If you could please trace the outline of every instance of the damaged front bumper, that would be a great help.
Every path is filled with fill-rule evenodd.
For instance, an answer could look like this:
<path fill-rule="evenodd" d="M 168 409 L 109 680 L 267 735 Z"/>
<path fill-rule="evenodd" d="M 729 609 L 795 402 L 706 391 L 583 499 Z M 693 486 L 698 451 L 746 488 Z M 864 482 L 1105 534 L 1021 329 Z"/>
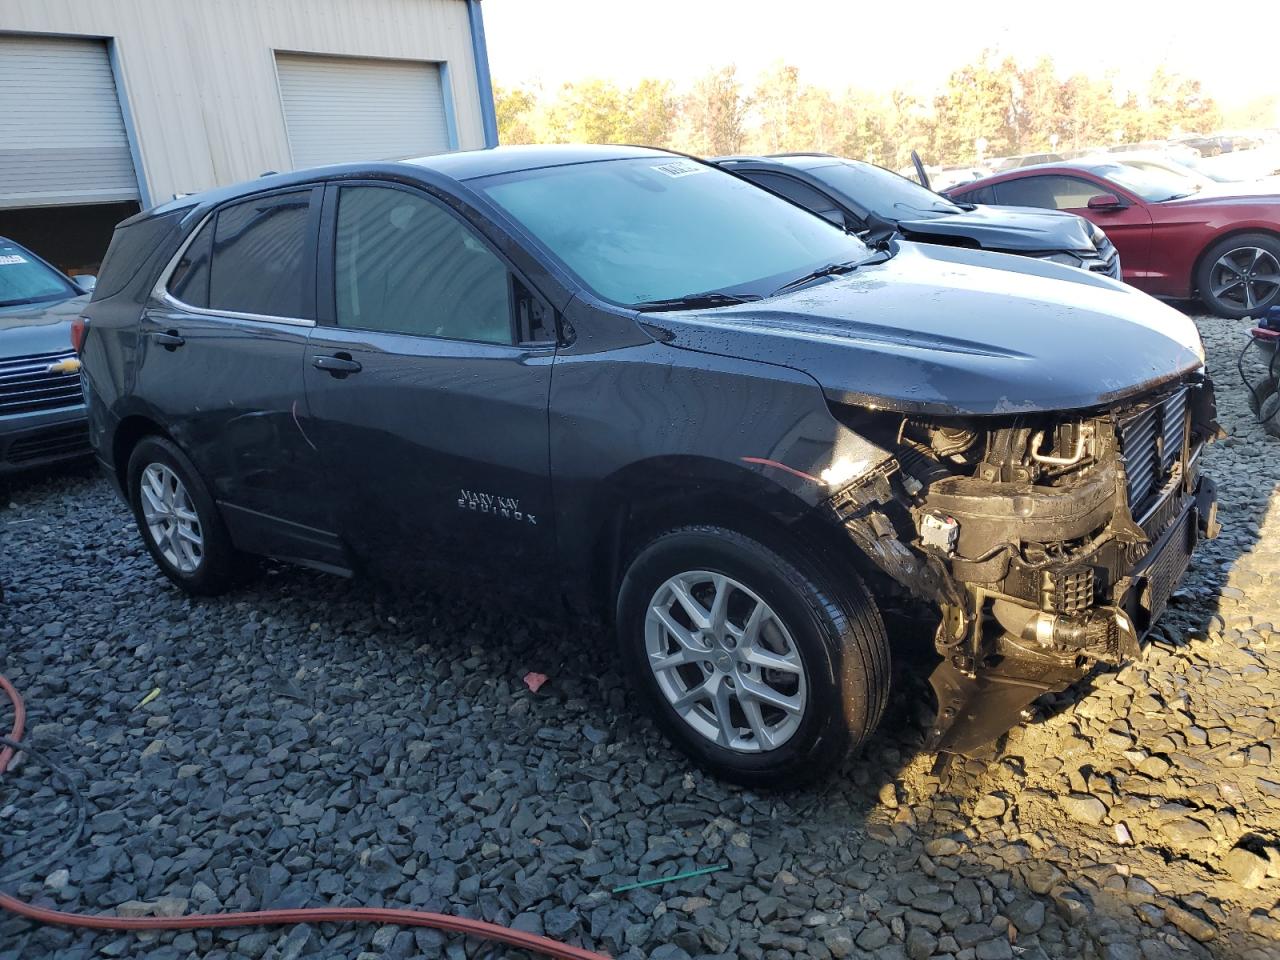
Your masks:
<path fill-rule="evenodd" d="M 1083 679 L 1098 663 L 1119 664 L 1134 657 L 1186 571 L 1198 541 L 1218 534 L 1216 487 L 1198 469 L 1203 444 L 1218 434 L 1211 382 L 1202 376 L 1123 408 L 1054 423 L 1009 422 L 985 431 L 916 424 L 947 456 L 928 457 L 926 446 L 898 435 L 901 453 L 896 464 L 836 495 L 831 505 L 864 557 L 916 597 L 936 605 L 941 615 L 935 642 L 942 661 L 930 678 L 939 706 L 925 745 L 928 750 L 972 754 L 1019 722 L 1034 699 Z M 966 443 L 974 452 L 967 465 L 953 452 Z"/>
<path fill-rule="evenodd" d="M 1124 579 L 1116 604 L 1094 609 L 1088 616 L 1075 621 L 1046 611 L 1017 607 L 1029 616 L 1018 634 L 1009 633 L 1010 619 L 1006 607 L 997 621 L 1001 629 L 980 669 L 961 670 L 952 659 L 944 659 L 929 678 L 938 701 L 938 711 L 925 744 L 928 751 L 975 754 L 1022 719 L 1031 703 L 1045 693 L 1060 692 L 1086 676 L 1097 662 L 1118 663 L 1139 655 L 1140 646 L 1186 571 L 1198 540 L 1218 535 L 1216 488 L 1209 478 L 1200 478 L 1193 495 L 1184 499 L 1180 514 Z M 1090 628 L 1100 640 L 1105 636 L 1103 645 L 1088 644 Z M 976 588 L 980 604 L 983 599 L 981 587 Z"/>

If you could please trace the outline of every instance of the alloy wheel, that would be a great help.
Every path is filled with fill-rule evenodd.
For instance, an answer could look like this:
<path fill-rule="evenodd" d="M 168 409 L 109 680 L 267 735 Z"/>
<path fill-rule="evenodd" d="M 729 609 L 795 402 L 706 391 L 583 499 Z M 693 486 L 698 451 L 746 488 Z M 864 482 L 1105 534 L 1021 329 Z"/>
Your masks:
<path fill-rule="evenodd" d="M 1210 272 L 1210 292 L 1218 301 L 1247 310 L 1252 310 L 1270 303 L 1280 289 L 1280 263 L 1272 253 L 1260 247 L 1247 246 L 1233 249 L 1217 259 Z"/>
<path fill-rule="evenodd" d="M 142 472 L 139 486 L 144 520 L 155 547 L 169 564 L 182 574 L 194 574 L 199 567 L 204 555 L 204 542 L 200 521 L 186 487 L 174 471 L 163 463 L 151 463 Z"/>
<path fill-rule="evenodd" d="M 808 688 L 800 651 L 783 621 L 758 595 L 732 577 L 709 571 L 690 571 L 673 576 L 660 586 L 649 603 L 645 625 L 646 659 L 663 694 L 681 719 L 706 739 L 724 748 L 755 754 L 779 748 L 796 733 L 806 711 Z"/>

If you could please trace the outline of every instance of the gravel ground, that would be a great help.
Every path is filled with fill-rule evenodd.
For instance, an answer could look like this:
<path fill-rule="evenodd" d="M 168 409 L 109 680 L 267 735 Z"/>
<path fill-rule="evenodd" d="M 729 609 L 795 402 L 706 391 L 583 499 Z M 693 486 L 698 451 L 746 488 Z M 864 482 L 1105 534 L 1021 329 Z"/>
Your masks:
<path fill-rule="evenodd" d="M 784 795 L 741 792 L 691 770 L 636 713 L 611 657 L 594 636 L 549 629 L 510 612 L 431 597 L 391 603 L 358 586 L 295 569 L 272 568 L 247 589 L 217 601 L 190 601 L 159 577 L 106 483 L 83 468 L 23 481 L 1 522 L 8 603 L 0 608 L 0 668 L 29 696 L 31 741 L 73 770 L 90 808 L 81 845 L 16 889 L 17 895 L 74 909 L 154 914 L 325 904 L 412 905 L 501 921 L 625 957 L 725 957 L 1028 958 L 1280 957 L 1280 630 L 1280 447 L 1252 421 L 1235 367 L 1242 325 L 1201 318 L 1228 439 L 1206 453 L 1222 495 L 1224 536 L 1200 550 L 1145 659 L 1043 706 L 1041 720 L 1014 732 L 994 763 L 954 763 L 935 776 L 934 758 L 918 755 L 928 697 L 911 661 L 901 664 L 884 732 L 821 788 Z M 330 926 L 152 935 L 78 934 L 0 919 L 0 958 L 393 958 L 515 955 L 436 932 Z M 28 861 L 19 847 L 51 848 L 68 830 L 73 811 L 30 758 L 0 784 L 0 876 Z M 616 896 L 609 891 L 623 883 L 718 864 L 724 871 Z M 552 677 L 536 695 L 520 682 L 529 669 Z"/>

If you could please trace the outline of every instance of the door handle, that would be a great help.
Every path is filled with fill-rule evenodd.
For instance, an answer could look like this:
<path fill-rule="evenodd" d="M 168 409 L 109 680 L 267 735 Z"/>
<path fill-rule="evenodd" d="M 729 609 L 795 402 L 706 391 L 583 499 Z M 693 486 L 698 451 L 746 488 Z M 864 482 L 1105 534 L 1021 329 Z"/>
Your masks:
<path fill-rule="evenodd" d="M 362 365 L 357 361 L 351 358 L 350 354 L 344 352 L 333 355 L 317 355 L 313 357 L 313 366 L 318 369 L 326 371 L 336 378 L 342 378 L 350 374 L 358 372 L 362 369 Z"/>
<path fill-rule="evenodd" d="M 151 336 L 155 342 L 171 352 L 185 344 L 185 339 L 176 332 L 178 331 L 172 329 L 164 332 L 152 332 Z"/>

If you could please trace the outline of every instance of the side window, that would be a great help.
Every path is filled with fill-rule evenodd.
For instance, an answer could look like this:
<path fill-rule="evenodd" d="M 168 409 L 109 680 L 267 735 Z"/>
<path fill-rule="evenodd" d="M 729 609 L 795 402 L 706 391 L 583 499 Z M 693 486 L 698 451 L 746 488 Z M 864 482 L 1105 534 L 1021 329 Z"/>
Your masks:
<path fill-rule="evenodd" d="M 512 344 L 512 286 L 506 266 L 471 229 L 428 199 L 399 189 L 367 186 L 342 187 L 338 199 L 335 258 L 335 322 L 342 327 L 501 344 Z"/>
<path fill-rule="evenodd" d="M 988 186 L 965 192 L 958 191 L 953 194 L 954 198 L 967 203 L 982 204 L 994 204 L 996 201 L 994 187 Z"/>
<path fill-rule="evenodd" d="M 208 308 L 210 260 L 215 222 L 211 219 L 200 228 L 200 232 L 187 247 L 170 276 L 167 287 L 170 295 L 188 305 L 201 308 Z"/>
<path fill-rule="evenodd" d="M 1028 177 L 999 183 L 996 188 L 1000 204 L 1030 206 L 1061 210 L 1086 208 L 1090 198 L 1106 191 L 1092 182 L 1074 177 L 1054 175 Z"/>
<path fill-rule="evenodd" d="M 309 214 L 311 194 L 309 190 L 257 198 L 227 206 L 218 212 L 214 226 L 212 259 L 210 267 L 208 305 L 210 309 L 289 318 L 307 318 L 309 314 L 305 286 L 310 273 L 304 259 L 309 246 Z"/>
<path fill-rule="evenodd" d="M 845 223 L 844 214 L 831 199 L 816 189 L 791 177 L 779 174 L 743 171 L 742 176 L 770 190 L 843 227 Z"/>

